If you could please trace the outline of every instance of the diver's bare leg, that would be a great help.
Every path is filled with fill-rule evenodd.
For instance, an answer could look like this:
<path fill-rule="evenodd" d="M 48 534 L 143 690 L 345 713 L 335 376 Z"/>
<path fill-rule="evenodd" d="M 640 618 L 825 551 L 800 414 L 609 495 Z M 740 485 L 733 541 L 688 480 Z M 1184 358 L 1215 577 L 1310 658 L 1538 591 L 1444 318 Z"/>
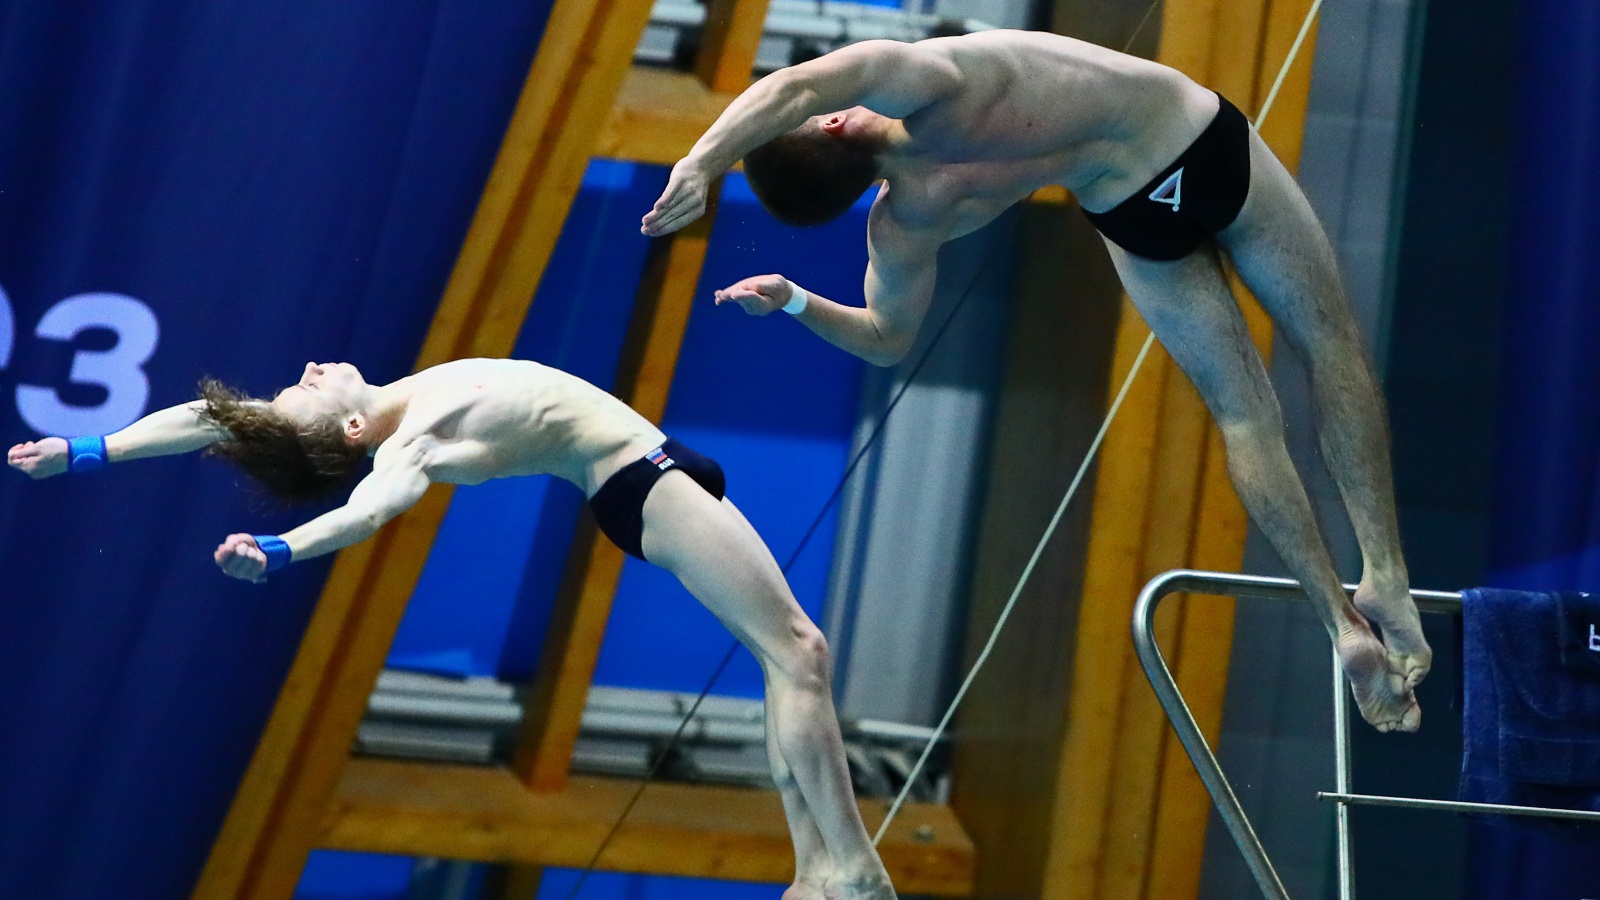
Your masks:
<path fill-rule="evenodd" d="M 1310 597 L 1341 658 L 1363 717 L 1380 730 L 1416 730 L 1421 714 L 1411 690 L 1391 668 L 1385 649 L 1344 591 L 1322 539 L 1301 479 L 1287 451 L 1280 406 L 1224 275 L 1216 250 L 1208 245 L 1178 262 L 1156 262 L 1133 256 L 1108 243 L 1124 285 L 1144 319 L 1200 393 L 1218 423 L 1226 446 L 1228 470 L 1241 502 Z"/>
<path fill-rule="evenodd" d="M 1427 675 L 1433 661 L 1409 587 L 1409 578 L 1402 552 L 1395 505 L 1385 402 L 1344 290 L 1333 250 L 1311 207 L 1293 179 L 1256 134 L 1252 133 L 1251 188 L 1237 221 L 1219 237 L 1243 279 L 1308 367 L 1319 438 L 1326 466 L 1337 485 L 1363 554 L 1363 571 L 1354 604 L 1380 630 L 1392 663 L 1412 687 Z"/>
<path fill-rule="evenodd" d="M 778 741 L 777 704 L 773 699 L 772 678 L 763 666 L 766 695 L 765 729 L 768 758 L 774 782 L 780 794 L 795 853 L 796 871 L 794 882 L 783 894 L 782 900 L 823 900 L 825 886 L 833 874 L 832 866 L 822 834 L 808 808 L 793 772 L 785 759 Z"/>
<path fill-rule="evenodd" d="M 779 754 L 796 784 L 806 818 L 817 829 L 832 865 L 825 891 L 829 898 L 892 900 L 894 892 L 858 813 L 831 694 L 831 662 L 824 637 L 797 603 L 765 543 L 729 500 L 716 501 L 682 472 L 667 472 L 648 495 L 644 510 L 643 546 L 647 559 L 669 570 L 759 658 L 767 677 L 767 713 Z M 797 835 L 797 864 L 809 869 L 799 873 L 809 881 L 819 871 L 806 820 L 791 821 L 791 833 Z M 796 889 L 806 889 L 797 878 Z"/>

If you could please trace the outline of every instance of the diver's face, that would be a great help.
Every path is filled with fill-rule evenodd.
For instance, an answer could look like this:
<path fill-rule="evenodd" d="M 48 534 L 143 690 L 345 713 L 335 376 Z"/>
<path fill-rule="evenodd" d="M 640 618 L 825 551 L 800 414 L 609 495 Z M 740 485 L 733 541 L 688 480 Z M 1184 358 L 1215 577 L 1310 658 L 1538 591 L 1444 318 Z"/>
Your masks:
<path fill-rule="evenodd" d="M 299 421 L 315 420 L 327 417 L 341 417 L 357 408 L 361 394 L 367 385 L 357 368 L 349 363 L 308 363 L 297 383 L 279 393 L 272 402 L 273 407 L 283 414 Z"/>

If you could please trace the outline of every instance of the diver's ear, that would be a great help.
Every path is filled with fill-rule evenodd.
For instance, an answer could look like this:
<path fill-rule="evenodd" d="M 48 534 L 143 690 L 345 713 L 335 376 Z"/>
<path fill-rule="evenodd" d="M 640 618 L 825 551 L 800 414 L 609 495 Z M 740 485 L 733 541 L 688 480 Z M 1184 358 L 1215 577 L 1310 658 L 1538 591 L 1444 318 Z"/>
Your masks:
<path fill-rule="evenodd" d="M 353 444 L 360 443 L 365 434 L 367 423 L 366 417 L 360 413 L 352 413 L 345 419 L 343 428 L 347 441 Z"/>
<path fill-rule="evenodd" d="M 820 126 L 823 131 L 831 137 L 837 137 L 841 136 L 846 126 L 848 118 L 844 112 L 838 112 L 825 116 L 821 121 Z"/>

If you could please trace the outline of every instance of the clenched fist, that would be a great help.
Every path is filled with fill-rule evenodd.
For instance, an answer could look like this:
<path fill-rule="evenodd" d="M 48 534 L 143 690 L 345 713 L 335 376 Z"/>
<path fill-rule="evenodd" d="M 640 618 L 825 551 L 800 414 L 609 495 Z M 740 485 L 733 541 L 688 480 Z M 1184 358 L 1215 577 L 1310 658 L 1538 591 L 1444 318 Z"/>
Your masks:
<path fill-rule="evenodd" d="M 36 480 L 46 478 L 65 473 L 68 469 L 69 458 L 68 441 L 59 437 L 47 437 L 37 441 L 30 441 L 13 446 L 8 452 L 8 464 Z"/>

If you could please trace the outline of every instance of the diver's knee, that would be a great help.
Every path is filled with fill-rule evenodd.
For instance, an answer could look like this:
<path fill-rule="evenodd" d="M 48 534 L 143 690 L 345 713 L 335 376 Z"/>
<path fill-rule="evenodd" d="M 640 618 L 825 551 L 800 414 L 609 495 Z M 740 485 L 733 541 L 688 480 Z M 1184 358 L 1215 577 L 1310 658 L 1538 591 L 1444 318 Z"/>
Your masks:
<path fill-rule="evenodd" d="M 831 654 L 825 637 L 819 629 L 808 620 L 803 619 L 792 624 L 790 630 L 791 644 L 785 656 L 785 673 L 800 690 L 827 692 L 831 682 Z"/>

